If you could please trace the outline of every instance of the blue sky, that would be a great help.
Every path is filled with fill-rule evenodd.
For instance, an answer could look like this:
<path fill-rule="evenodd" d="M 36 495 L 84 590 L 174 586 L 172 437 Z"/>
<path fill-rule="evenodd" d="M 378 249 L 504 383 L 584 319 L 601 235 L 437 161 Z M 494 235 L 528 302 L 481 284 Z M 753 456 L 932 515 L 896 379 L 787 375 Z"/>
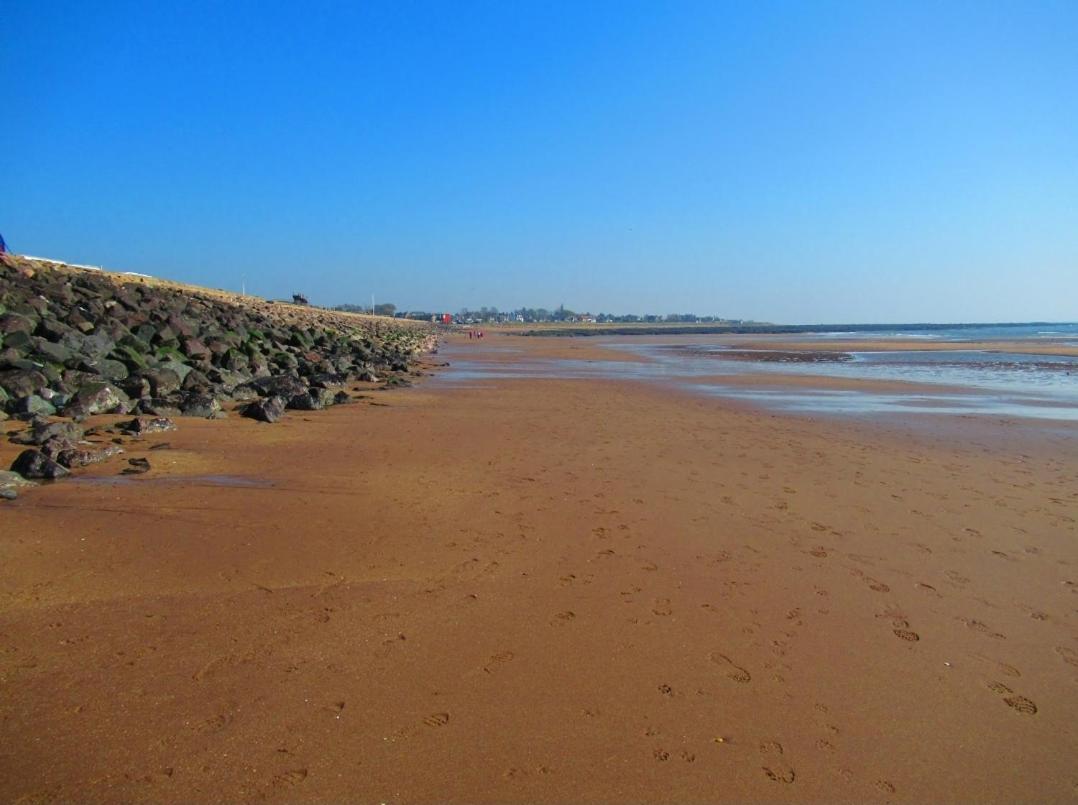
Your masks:
<path fill-rule="evenodd" d="M 277 297 L 302 289 L 317 303 L 385 301 L 420 309 L 526 305 L 623 312 L 695 312 L 782 322 L 1076 320 L 1078 308 L 1078 2 L 784 3 L 657 2 L 99 3 L 0 0 L 3 27 L 0 228 L 12 250 L 172 278 Z"/>

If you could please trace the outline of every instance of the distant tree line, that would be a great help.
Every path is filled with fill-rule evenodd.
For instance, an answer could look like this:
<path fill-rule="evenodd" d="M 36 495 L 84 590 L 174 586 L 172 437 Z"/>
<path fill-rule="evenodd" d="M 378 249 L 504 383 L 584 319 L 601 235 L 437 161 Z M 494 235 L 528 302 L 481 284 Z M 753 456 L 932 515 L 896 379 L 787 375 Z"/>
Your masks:
<path fill-rule="evenodd" d="M 362 313 L 384 316 L 395 316 L 397 309 L 395 304 L 389 303 L 382 303 L 374 305 L 373 312 L 370 305 L 362 306 L 363 305 L 345 304 L 335 306 L 333 310 L 345 312 Z"/>
<path fill-rule="evenodd" d="M 691 313 L 649 314 L 627 314 L 576 312 L 561 305 L 554 310 L 523 307 L 515 310 L 501 311 L 494 307 L 482 307 L 476 310 L 464 308 L 454 315 L 457 321 L 465 323 L 493 323 L 497 322 L 542 323 L 571 322 L 578 323 L 634 323 L 638 322 L 655 323 L 666 322 L 695 323 L 741 322 L 712 315 L 699 315 Z"/>
<path fill-rule="evenodd" d="M 690 313 L 648 314 L 624 314 L 577 312 L 560 305 L 555 309 L 521 307 L 515 310 L 501 311 L 497 307 L 485 306 L 475 309 L 464 308 L 453 315 L 457 323 L 556 323 L 561 322 L 584 323 L 743 323 L 742 320 L 728 319 L 711 315 L 699 315 Z M 373 311 L 374 315 L 423 320 L 432 320 L 438 313 L 427 311 L 400 311 L 393 303 L 381 303 L 374 306 Z M 370 305 L 340 304 L 332 309 L 339 311 L 370 314 L 372 310 Z"/>

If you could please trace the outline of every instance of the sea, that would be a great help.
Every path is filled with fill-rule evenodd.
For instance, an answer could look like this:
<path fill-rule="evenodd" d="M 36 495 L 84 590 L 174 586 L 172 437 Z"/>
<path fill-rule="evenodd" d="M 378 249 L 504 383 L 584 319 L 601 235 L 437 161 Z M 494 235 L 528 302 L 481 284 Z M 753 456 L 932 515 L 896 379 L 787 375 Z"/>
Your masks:
<path fill-rule="evenodd" d="M 459 384 L 513 377 L 609 378 L 675 385 L 695 393 L 738 400 L 785 412 L 848 416 L 923 414 L 981 416 L 1078 422 L 1078 355 L 1037 354 L 1032 351 L 1058 347 L 1078 349 L 1078 323 L 1022 323 L 1018 324 L 857 326 L 770 335 L 737 335 L 736 341 L 757 343 L 778 338 L 775 347 L 747 349 L 733 345 L 730 337 L 593 336 L 595 345 L 630 353 L 640 361 L 539 360 L 512 346 L 512 339 L 493 338 L 477 348 L 502 352 L 502 361 L 473 360 L 469 345 L 455 350 L 440 382 Z M 828 341 L 887 341 L 889 349 L 857 348 L 842 352 L 825 351 Z M 858 386 L 857 381 L 885 381 L 884 389 Z M 802 343 L 807 349 L 787 350 L 778 341 Z M 797 385 L 782 384 L 782 376 L 797 376 Z M 948 341 L 948 349 L 931 348 Z"/>

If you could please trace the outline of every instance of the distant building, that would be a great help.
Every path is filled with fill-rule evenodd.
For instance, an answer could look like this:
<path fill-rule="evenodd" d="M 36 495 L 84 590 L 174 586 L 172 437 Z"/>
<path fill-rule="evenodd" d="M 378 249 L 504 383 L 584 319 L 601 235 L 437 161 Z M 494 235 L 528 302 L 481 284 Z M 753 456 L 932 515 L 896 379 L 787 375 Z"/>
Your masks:
<path fill-rule="evenodd" d="M 309 305 L 308 299 L 304 295 L 296 292 L 293 296 L 293 303 L 299 305 Z"/>

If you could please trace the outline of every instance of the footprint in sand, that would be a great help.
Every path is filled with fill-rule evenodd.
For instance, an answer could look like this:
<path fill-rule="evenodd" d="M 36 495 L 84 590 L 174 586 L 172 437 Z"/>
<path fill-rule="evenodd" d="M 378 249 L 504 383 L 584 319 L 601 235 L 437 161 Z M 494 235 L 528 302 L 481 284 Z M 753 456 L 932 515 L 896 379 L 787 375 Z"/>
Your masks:
<path fill-rule="evenodd" d="M 199 728 L 200 732 L 214 732 L 222 730 L 232 722 L 233 718 L 232 713 L 222 713 L 205 720 Z"/>
<path fill-rule="evenodd" d="M 766 740 L 759 745 L 759 750 L 768 765 L 760 766 L 767 778 L 774 782 L 789 784 L 793 783 L 796 777 L 795 770 L 779 760 L 784 754 L 783 746 L 778 741 Z"/>
<path fill-rule="evenodd" d="M 571 611 L 564 611 L 556 614 L 555 619 L 552 623 L 567 623 L 575 619 L 576 617 L 575 613 Z"/>
<path fill-rule="evenodd" d="M 727 656 L 717 652 L 713 652 L 708 656 L 712 662 L 720 666 L 727 677 L 739 683 L 747 683 L 751 681 L 751 674 L 745 669 L 737 665 Z"/>
<path fill-rule="evenodd" d="M 868 584 L 869 588 L 874 591 L 884 593 L 890 592 L 890 587 L 884 583 L 866 576 L 865 580 Z"/>
<path fill-rule="evenodd" d="M 1035 703 L 1031 700 L 1023 696 L 1014 693 L 1012 689 L 1006 685 L 1000 682 L 993 681 L 993 682 L 986 683 L 989 690 L 1003 697 L 1004 703 L 1017 712 L 1021 714 L 1031 715 L 1037 713 L 1038 709 Z"/>
<path fill-rule="evenodd" d="M 304 768 L 287 771 L 278 775 L 273 778 L 273 785 L 277 787 L 286 786 L 292 786 L 303 782 L 308 776 L 308 770 Z"/>
<path fill-rule="evenodd" d="M 828 553 L 823 546 L 817 546 L 810 550 L 809 554 L 817 558 L 828 558 Z"/>
<path fill-rule="evenodd" d="M 1064 662 L 1074 667 L 1078 667 L 1078 653 L 1073 649 L 1066 647 L 1056 647 L 1055 652 L 1062 658 Z"/>
<path fill-rule="evenodd" d="M 896 636 L 903 640 L 910 642 L 916 642 L 920 640 L 919 634 L 908 629 L 900 628 L 896 628 L 892 630 Z"/>
<path fill-rule="evenodd" d="M 423 723 L 429 727 L 438 728 L 446 726 L 449 723 L 450 717 L 449 713 L 443 712 L 432 714 L 423 718 Z"/>
<path fill-rule="evenodd" d="M 1013 678 L 1020 678 L 1022 675 L 1019 669 L 1011 665 L 993 659 L 984 655 L 978 654 L 971 654 L 970 656 L 976 659 L 995 665 L 998 670 L 1004 674 Z"/>
<path fill-rule="evenodd" d="M 670 599 L 666 598 L 659 598 L 661 599 L 656 599 L 655 604 L 652 610 L 653 614 L 660 616 L 668 616 L 672 614 L 672 610 L 670 606 Z"/>
<path fill-rule="evenodd" d="M 971 629 L 994 639 L 1006 639 L 1005 635 L 995 631 L 982 622 L 974 619 L 959 618 L 967 627 Z"/>
<path fill-rule="evenodd" d="M 1036 704 L 1026 697 L 1017 695 L 1004 698 L 1004 702 L 1010 707 L 1020 713 L 1029 715 L 1036 714 L 1038 711 Z"/>
<path fill-rule="evenodd" d="M 516 657 L 513 651 L 503 651 L 495 654 L 490 657 L 487 664 L 483 667 L 483 671 L 491 675 L 497 666 L 510 662 Z"/>

